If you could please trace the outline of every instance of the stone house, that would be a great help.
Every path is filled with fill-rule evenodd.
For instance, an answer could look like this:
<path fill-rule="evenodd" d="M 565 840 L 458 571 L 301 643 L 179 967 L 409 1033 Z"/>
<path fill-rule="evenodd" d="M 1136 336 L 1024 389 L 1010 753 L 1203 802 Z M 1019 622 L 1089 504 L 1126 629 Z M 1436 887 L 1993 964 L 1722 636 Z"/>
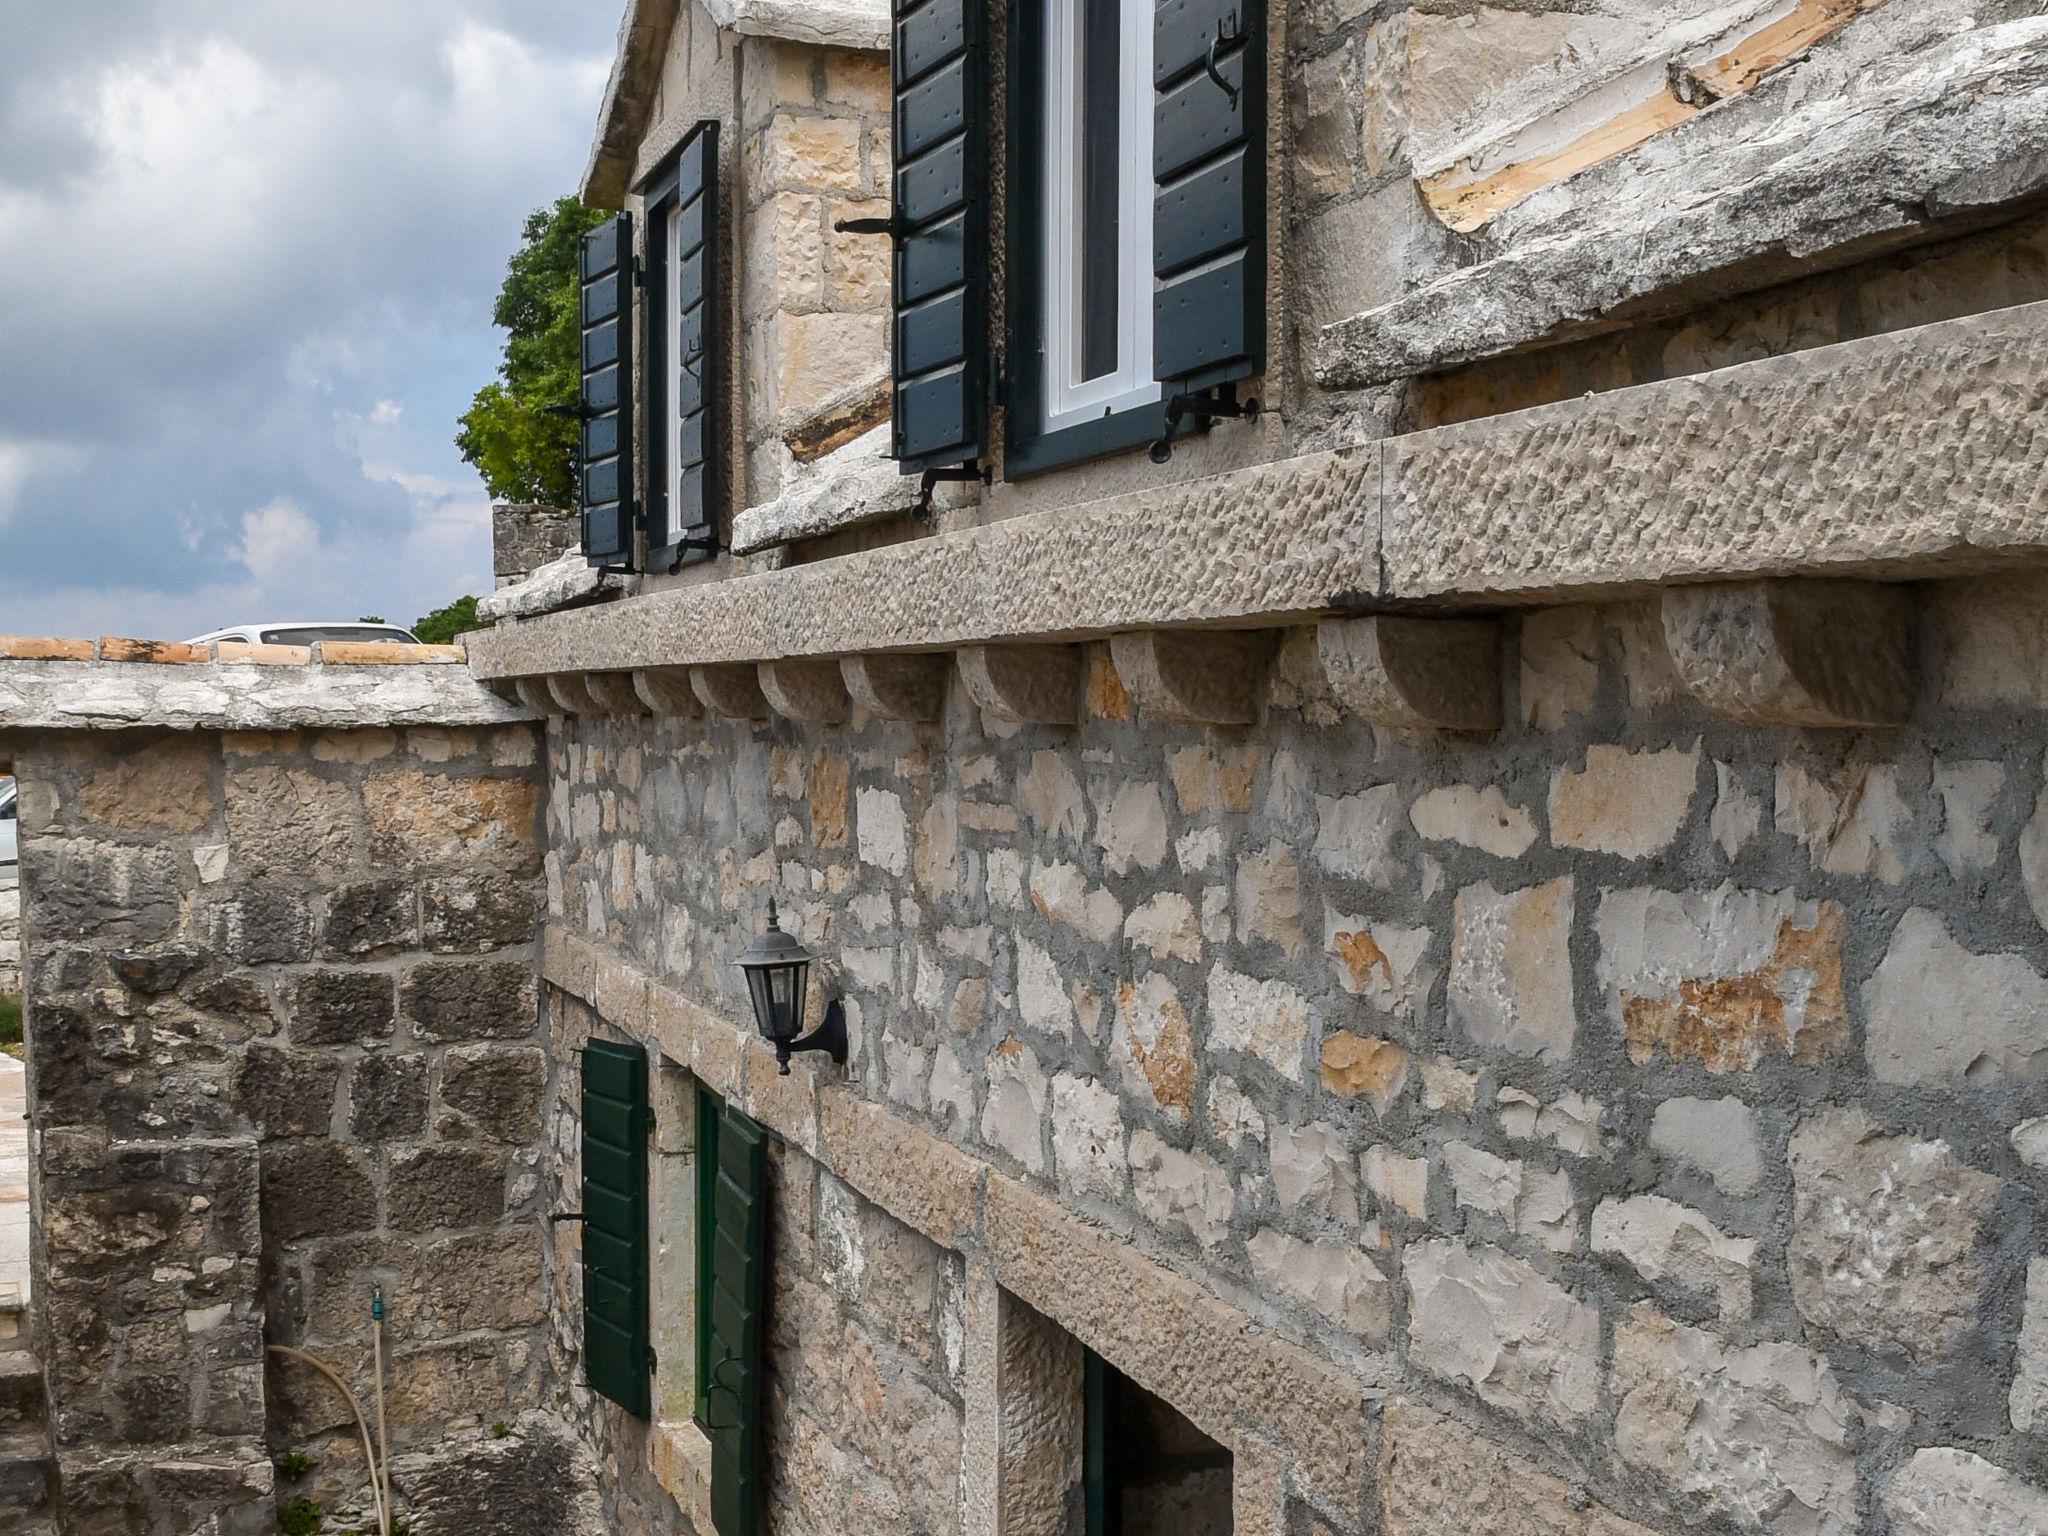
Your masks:
<path fill-rule="evenodd" d="M 2013 0 L 1691 0 L 1654 6 L 923 0 L 896 9 L 754 0 L 632 0 L 583 193 L 621 216 L 585 244 L 584 561 L 496 593 L 504 623 L 424 666 L 335 645 L 313 656 L 0 640 L 0 753 L 21 777 L 37 1296 L 6 1454 L 63 1532 L 263 1531 L 282 1500 L 370 1530 L 374 1488 L 345 1399 L 289 1349 L 388 1399 L 394 1499 L 418 1531 L 1333 1536 L 1934 1536 L 2048 1531 L 2048 1213 L 2048 16 Z M 847 1055 L 771 1049 L 739 967 L 773 901 L 809 952 L 805 1025 L 843 1018 Z"/>

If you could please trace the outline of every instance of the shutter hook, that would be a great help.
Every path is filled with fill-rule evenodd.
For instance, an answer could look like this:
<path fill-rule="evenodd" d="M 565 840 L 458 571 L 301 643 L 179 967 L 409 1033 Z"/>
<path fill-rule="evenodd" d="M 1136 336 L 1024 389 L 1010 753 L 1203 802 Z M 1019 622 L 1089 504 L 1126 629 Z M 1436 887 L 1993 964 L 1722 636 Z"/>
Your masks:
<path fill-rule="evenodd" d="M 1208 76 L 1226 95 L 1230 111 L 1236 112 L 1241 90 L 1224 77 L 1218 66 L 1218 54 L 1220 49 L 1244 40 L 1237 35 L 1238 14 L 1232 11 L 1227 18 L 1218 20 L 1215 38 L 1210 41 L 1205 58 L 1205 69 Z"/>
<path fill-rule="evenodd" d="M 696 365 L 705 355 L 705 348 L 700 344 L 686 356 L 680 360 L 680 367 L 692 378 L 702 380 Z"/>

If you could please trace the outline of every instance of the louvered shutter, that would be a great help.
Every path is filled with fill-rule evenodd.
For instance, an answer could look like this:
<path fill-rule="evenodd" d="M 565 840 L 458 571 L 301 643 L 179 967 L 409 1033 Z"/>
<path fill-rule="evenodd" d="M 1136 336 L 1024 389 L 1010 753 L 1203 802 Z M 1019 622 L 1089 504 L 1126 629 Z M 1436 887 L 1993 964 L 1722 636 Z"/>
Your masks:
<path fill-rule="evenodd" d="M 651 1407 L 647 1201 L 648 1061 L 643 1048 L 593 1040 L 582 1051 L 582 1122 L 584 1361 L 589 1386 L 640 1418 L 649 1418 Z"/>
<path fill-rule="evenodd" d="M 659 246 L 664 268 L 660 304 L 648 304 L 646 367 L 662 371 L 667 409 L 675 419 L 649 422 L 648 568 L 663 569 L 714 554 L 725 454 L 723 427 L 725 334 L 719 296 L 720 207 L 718 183 L 718 122 L 700 122 L 683 143 L 677 159 L 673 205 L 664 202 L 648 233 L 651 251 Z M 674 339 L 669 333 L 671 301 L 679 318 Z M 673 243 L 668 223 L 675 218 Z"/>
<path fill-rule="evenodd" d="M 747 1117 L 727 1107 L 719 1118 L 708 1389 L 706 1394 L 712 1453 L 711 1511 L 718 1536 L 757 1536 L 764 1361 L 768 1207 L 766 1133 Z"/>
<path fill-rule="evenodd" d="M 987 289 L 990 254 L 987 244 L 988 83 L 986 77 L 985 0 L 896 0 L 892 59 L 895 229 L 893 453 L 906 472 L 973 462 L 984 455 L 988 392 Z"/>
<path fill-rule="evenodd" d="M 1155 133 L 1154 156 L 1155 376 L 1169 385 L 1168 394 L 1201 390 L 1263 372 L 1265 347 L 1266 21 L 1262 0 L 1158 0 L 1155 15 Z"/>
<path fill-rule="evenodd" d="M 579 249 L 581 360 L 579 499 L 584 553 L 591 565 L 613 569 L 633 568 L 632 381 L 630 338 L 632 225 L 630 215 L 621 213 L 583 236 Z"/>

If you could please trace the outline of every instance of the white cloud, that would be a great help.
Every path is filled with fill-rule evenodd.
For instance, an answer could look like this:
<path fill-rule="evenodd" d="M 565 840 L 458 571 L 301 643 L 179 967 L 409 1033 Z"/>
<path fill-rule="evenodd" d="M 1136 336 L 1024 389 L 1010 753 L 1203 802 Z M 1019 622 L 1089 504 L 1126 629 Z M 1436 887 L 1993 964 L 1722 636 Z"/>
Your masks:
<path fill-rule="evenodd" d="M 375 425 L 391 425 L 398 422 L 403 412 L 402 402 L 386 399 L 379 399 L 373 405 L 367 418 Z"/>

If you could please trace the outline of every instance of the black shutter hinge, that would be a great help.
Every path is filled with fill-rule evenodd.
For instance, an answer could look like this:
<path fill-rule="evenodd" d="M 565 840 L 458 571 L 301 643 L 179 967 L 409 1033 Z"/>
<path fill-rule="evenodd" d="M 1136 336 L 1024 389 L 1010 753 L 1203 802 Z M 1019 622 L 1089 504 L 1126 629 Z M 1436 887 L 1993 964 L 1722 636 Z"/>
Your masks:
<path fill-rule="evenodd" d="M 985 486 L 992 483 L 992 470 L 978 462 L 968 464 L 927 469 L 923 472 L 917 497 L 911 510 L 911 515 L 919 520 L 926 520 L 931 516 L 934 490 L 938 483 L 963 483 L 978 482 Z"/>
<path fill-rule="evenodd" d="M 1164 465 L 1172 459 L 1174 439 L 1180 434 L 1185 422 L 1198 431 L 1217 419 L 1247 419 L 1273 413 L 1261 407 L 1256 399 L 1238 401 L 1233 385 L 1205 391 L 1172 395 L 1166 402 L 1163 436 L 1150 447 L 1149 456 L 1152 462 Z"/>
<path fill-rule="evenodd" d="M 899 247 L 910 231 L 908 223 L 899 212 L 893 211 L 887 217 L 843 219 L 835 221 L 833 227 L 836 232 L 861 235 L 886 235 Z"/>

